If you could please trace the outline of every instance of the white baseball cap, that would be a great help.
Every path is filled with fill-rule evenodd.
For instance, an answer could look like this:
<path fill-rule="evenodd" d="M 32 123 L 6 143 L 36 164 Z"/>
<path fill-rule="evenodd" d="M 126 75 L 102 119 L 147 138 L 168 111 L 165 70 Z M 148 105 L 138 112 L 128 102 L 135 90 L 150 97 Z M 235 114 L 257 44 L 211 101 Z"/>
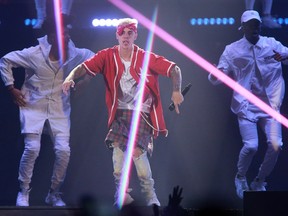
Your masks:
<path fill-rule="evenodd" d="M 258 12 L 254 10 L 247 10 L 242 14 L 241 19 L 241 24 L 249 21 L 250 20 L 255 19 L 261 22 L 262 22 L 262 21 Z M 242 29 L 242 26 L 241 26 L 237 29 L 240 30 Z"/>
<path fill-rule="evenodd" d="M 256 19 L 261 22 L 262 22 L 260 16 L 258 12 L 254 10 L 247 10 L 242 14 L 241 19 L 241 23 L 246 22 L 247 22 L 252 19 Z"/>

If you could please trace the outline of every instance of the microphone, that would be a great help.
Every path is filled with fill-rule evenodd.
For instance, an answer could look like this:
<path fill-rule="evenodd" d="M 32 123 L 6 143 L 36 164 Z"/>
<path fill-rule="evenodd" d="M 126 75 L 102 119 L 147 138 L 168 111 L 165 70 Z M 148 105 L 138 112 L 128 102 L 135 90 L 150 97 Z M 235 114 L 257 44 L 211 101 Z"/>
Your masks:
<path fill-rule="evenodd" d="M 190 89 L 192 85 L 190 82 L 181 92 L 184 97 L 185 95 Z M 173 102 L 169 105 L 169 110 L 172 111 L 175 109 L 175 106 Z"/>

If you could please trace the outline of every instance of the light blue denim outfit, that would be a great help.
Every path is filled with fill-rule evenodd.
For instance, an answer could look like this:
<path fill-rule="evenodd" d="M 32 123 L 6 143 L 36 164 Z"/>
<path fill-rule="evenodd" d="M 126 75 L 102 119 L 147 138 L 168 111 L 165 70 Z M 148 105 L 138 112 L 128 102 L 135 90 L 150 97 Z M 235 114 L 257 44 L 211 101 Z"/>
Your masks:
<path fill-rule="evenodd" d="M 62 91 L 62 84 L 67 76 L 73 68 L 80 64 L 85 60 L 93 56 L 93 52 L 87 49 L 80 49 L 75 47 L 74 43 L 70 40 L 68 46 L 68 59 L 61 65 L 57 62 L 53 62 L 49 60 L 49 54 L 51 47 L 47 40 L 47 36 L 38 39 L 39 45 L 21 50 L 10 52 L 0 59 L 0 67 L 1 77 L 6 86 L 14 83 L 13 68 L 21 67 L 25 69 L 25 79 L 21 91 L 25 98 L 26 103 L 26 107 L 20 107 L 20 115 L 21 131 L 24 136 L 24 140 L 25 146 L 20 163 L 19 170 L 20 189 L 29 189 L 34 167 L 35 161 L 39 154 L 41 143 L 41 135 L 44 128 L 51 137 L 54 145 L 55 160 L 51 182 L 51 190 L 58 190 L 64 180 L 70 156 L 70 148 L 69 144 L 70 134 L 70 95 L 65 95 Z"/>
<path fill-rule="evenodd" d="M 272 107 L 275 111 L 280 112 L 280 108 L 283 100 L 285 89 L 284 80 L 282 74 L 282 65 L 272 57 L 274 54 L 273 50 L 280 53 L 288 53 L 288 48 L 284 46 L 278 41 L 271 37 L 260 36 L 260 38 L 256 45 L 251 44 L 245 37 L 227 46 L 221 56 L 217 67 L 226 74 L 233 78 L 235 81 Z M 238 165 L 238 175 L 245 176 L 248 170 L 254 156 L 258 148 L 258 142 L 257 123 L 265 133 L 267 141 L 267 150 L 263 161 L 259 169 L 257 177 L 262 181 L 271 173 L 275 165 L 282 145 L 282 137 L 281 124 L 248 100 L 238 92 L 234 90 L 231 105 L 231 109 L 238 117 L 240 132 L 242 137 L 243 145 L 239 155 Z M 208 79 L 215 85 L 221 83 L 221 81 L 213 78 L 209 73 Z M 281 63 L 288 64 L 287 59 Z"/>

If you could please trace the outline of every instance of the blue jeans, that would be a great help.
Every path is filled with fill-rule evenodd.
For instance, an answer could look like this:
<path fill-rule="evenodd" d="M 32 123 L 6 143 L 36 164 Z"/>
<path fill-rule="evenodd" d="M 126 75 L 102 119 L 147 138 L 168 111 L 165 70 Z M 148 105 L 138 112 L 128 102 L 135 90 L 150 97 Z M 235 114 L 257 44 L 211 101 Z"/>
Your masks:
<path fill-rule="evenodd" d="M 147 151 L 144 151 L 143 154 L 138 157 L 133 157 L 133 161 L 136 169 L 138 178 L 139 178 L 141 188 L 141 192 L 144 194 L 147 204 L 151 200 L 157 198 L 154 187 L 154 181 L 152 177 L 152 174 L 149 161 L 147 155 Z M 114 147 L 113 150 L 113 156 L 112 156 L 114 172 L 113 173 L 116 186 L 115 200 L 118 196 L 118 191 L 121 177 L 124 159 L 125 155 L 122 150 L 118 147 Z"/>

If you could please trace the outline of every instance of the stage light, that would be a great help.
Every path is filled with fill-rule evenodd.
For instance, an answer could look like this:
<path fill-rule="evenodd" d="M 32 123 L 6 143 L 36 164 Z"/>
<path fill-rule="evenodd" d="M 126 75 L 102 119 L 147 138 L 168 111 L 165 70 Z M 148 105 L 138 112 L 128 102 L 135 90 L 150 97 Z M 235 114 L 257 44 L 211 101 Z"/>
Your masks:
<path fill-rule="evenodd" d="M 221 25 L 222 23 L 222 19 L 220 18 L 216 18 L 216 23 L 217 25 Z"/>
<path fill-rule="evenodd" d="M 31 25 L 34 26 L 36 24 L 37 20 L 38 19 L 32 19 L 31 21 Z"/>
<path fill-rule="evenodd" d="M 95 27 L 100 27 L 98 26 L 105 27 L 109 27 L 113 26 L 113 27 L 117 26 L 118 22 L 118 19 L 102 19 L 104 18 L 98 19 L 96 18 L 92 20 L 92 26 Z"/>
<path fill-rule="evenodd" d="M 108 27 L 113 26 L 113 20 L 109 19 L 107 19 L 106 22 L 106 26 Z"/>
<path fill-rule="evenodd" d="M 288 18 L 280 17 L 278 18 L 274 18 L 273 21 L 281 25 L 288 25 Z"/>
<path fill-rule="evenodd" d="M 284 19 L 282 18 L 278 18 L 278 21 L 277 22 L 282 25 L 284 21 Z"/>
<path fill-rule="evenodd" d="M 208 18 L 204 18 L 203 20 L 203 24 L 206 25 L 210 24 L 209 23 L 209 19 Z"/>
<path fill-rule="evenodd" d="M 25 26 L 29 26 L 31 24 L 31 20 L 29 19 L 25 19 L 24 22 Z"/>
<path fill-rule="evenodd" d="M 202 25 L 203 22 L 202 18 L 198 18 L 197 21 L 197 23 L 198 25 Z"/>
<path fill-rule="evenodd" d="M 275 18 L 274 16 L 273 21 L 277 23 L 278 23 L 279 18 Z"/>
<path fill-rule="evenodd" d="M 213 25 L 214 25 L 216 21 L 215 22 L 215 18 L 210 18 L 210 24 Z"/>
<path fill-rule="evenodd" d="M 227 19 L 229 20 L 228 21 L 230 25 L 233 25 L 235 23 L 235 19 L 231 17 Z"/>
<path fill-rule="evenodd" d="M 194 18 L 193 17 L 190 21 L 191 26 L 192 25 L 196 25 L 197 20 Z"/>
<path fill-rule="evenodd" d="M 32 18 L 34 19 L 26 18 L 24 21 L 24 25 L 27 26 L 34 26 L 36 24 L 37 20 L 38 19 Z"/>
<path fill-rule="evenodd" d="M 235 19 L 232 17 L 226 18 L 228 17 L 220 18 L 215 18 L 213 17 L 209 18 L 205 17 L 207 18 L 192 18 L 190 19 L 190 23 L 192 26 L 196 26 L 196 25 L 200 26 L 205 25 L 203 26 L 212 25 L 234 25 L 235 23 Z"/>
<path fill-rule="evenodd" d="M 232 17 L 227 17 L 219 18 L 209 17 L 211 18 L 205 17 L 207 18 L 191 18 L 190 21 L 190 25 L 195 26 L 200 26 L 219 25 L 234 25 L 236 20 Z M 92 26 L 95 27 L 113 27 L 117 26 L 118 20 L 119 19 L 112 18 L 114 19 L 108 18 L 109 19 L 99 18 L 101 19 L 96 18 L 92 20 Z M 24 25 L 27 26 L 34 26 L 36 23 L 37 19 L 33 18 L 34 19 L 26 18 L 24 21 Z M 281 25 L 288 25 L 288 18 L 283 18 L 279 17 L 281 18 L 274 18 L 274 21 Z M 0 24 L 1 26 L 1 22 L 0 20 Z"/>

